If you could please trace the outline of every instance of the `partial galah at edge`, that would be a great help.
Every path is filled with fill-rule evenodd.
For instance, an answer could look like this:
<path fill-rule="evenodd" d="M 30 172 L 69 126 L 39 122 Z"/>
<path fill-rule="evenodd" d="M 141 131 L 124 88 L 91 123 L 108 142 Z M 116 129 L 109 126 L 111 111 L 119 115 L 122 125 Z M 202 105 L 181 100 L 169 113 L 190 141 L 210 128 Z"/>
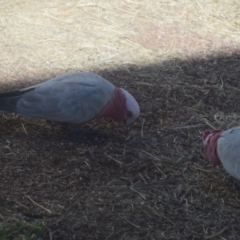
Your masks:
<path fill-rule="evenodd" d="M 206 150 L 207 155 L 210 163 L 214 165 L 222 164 L 227 172 L 236 179 L 240 181 L 240 127 L 235 127 L 225 131 L 221 130 L 205 131 L 203 134 L 203 144 Z M 239 181 L 238 184 L 239 186 Z"/>
<path fill-rule="evenodd" d="M 131 94 L 122 88 L 118 88 L 108 81 L 96 74 L 88 72 L 77 72 L 56 77 L 45 82 L 16 91 L 0 94 L 0 112 L 14 112 L 29 117 L 43 119 L 54 122 L 65 123 L 75 126 L 81 125 L 93 119 L 103 117 L 108 117 L 128 125 L 134 122 L 140 114 L 140 109 L 138 103 Z"/>

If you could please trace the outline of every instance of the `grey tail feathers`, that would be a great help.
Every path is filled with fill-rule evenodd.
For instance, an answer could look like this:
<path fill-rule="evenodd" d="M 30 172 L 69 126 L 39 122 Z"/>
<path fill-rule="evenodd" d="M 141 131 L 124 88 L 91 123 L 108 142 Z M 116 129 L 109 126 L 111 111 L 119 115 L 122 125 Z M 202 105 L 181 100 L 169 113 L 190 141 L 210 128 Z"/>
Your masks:
<path fill-rule="evenodd" d="M 23 95 L 28 92 L 34 90 L 34 88 L 29 88 L 31 89 L 15 91 L 12 92 L 0 93 L 0 112 L 17 112 L 17 110 L 16 108 L 18 100 L 20 100 L 22 96 Z"/>

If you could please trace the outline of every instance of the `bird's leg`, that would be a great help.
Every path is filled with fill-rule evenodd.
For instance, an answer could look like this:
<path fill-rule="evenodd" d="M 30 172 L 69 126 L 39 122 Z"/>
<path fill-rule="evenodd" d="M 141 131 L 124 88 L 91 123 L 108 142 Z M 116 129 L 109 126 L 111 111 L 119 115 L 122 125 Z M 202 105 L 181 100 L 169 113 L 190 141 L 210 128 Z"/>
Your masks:
<path fill-rule="evenodd" d="M 73 130 L 75 136 L 79 139 L 80 139 L 87 135 L 92 135 L 96 134 L 97 131 L 93 129 L 84 129 L 75 127 L 71 129 Z"/>
<path fill-rule="evenodd" d="M 232 181 L 232 187 L 235 189 L 240 189 L 240 180 L 236 179 L 237 178 L 233 178 Z"/>
<path fill-rule="evenodd" d="M 58 122 L 56 123 L 64 127 L 70 127 L 72 130 L 76 138 L 80 139 L 87 135 L 91 135 L 96 134 L 97 131 L 92 128 L 88 129 L 84 129 L 80 127 L 82 127 L 82 124 L 77 124 L 61 123 Z M 51 123 L 53 122 L 47 121 L 48 123 L 53 124 Z"/>

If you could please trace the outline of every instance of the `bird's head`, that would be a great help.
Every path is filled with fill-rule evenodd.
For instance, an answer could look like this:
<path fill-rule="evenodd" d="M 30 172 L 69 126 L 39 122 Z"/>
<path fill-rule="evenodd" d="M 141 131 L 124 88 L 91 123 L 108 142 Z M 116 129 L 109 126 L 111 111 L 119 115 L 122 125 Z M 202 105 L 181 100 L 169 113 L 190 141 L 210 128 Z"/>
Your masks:
<path fill-rule="evenodd" d="M 223 131 L 224 130 L 219 129 L 217 130 L 210 131 L 208 130 L 203 132 L 203 145 L 207 154 L 209 162 L 210 162 L 215 165 L 217 165 L 221 163 L 218 156 L 217 149 L 217 141 L 220 135 Z"/>
<path fill-rule="evenodd" d="M 203 132 L 203 145 L 205 149 L 207 148 L 209 139 L 213 134 L 212 132 L 214 131 L 207 130 Z"/>
<path fill-rule="evenodd" d="M 125 99 L 124 117 L 124 123 L 128 125 L 134 122 L 138 117 L 140 113 L 140 108 L 137 102 L 131 94 L 126 91 L 126 90 L 121 88 L 122 93 Z"/>
<path fill-rule="evenodd" d="M 124 89 L 122 88 L 115 87 L 113 93 L 112 97 L 108 103 L 101 111 L 98 115 L 97 117 L 108 117 L 113 119 L 118 122 L 127 124 L 128 125 L 134 122 L 138 117 L 140 113 L 140 108 L 137 102 L 131 94 Z"/>

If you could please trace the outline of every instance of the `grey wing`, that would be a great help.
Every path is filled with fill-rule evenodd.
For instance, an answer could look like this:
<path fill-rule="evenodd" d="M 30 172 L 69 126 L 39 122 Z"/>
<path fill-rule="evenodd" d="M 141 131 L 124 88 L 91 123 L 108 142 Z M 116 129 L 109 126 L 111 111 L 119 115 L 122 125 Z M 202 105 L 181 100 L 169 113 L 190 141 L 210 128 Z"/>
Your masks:
<path fill-rule="evenodd" d="M 61 76 L 41 84 L 35 86 L 35 89 L 24 94 L 22 96 L 17 103 L 17 112 L 30 117 L 46 119 L 52 121 L 74 123 L 83 123 L 95 117 L 102 109 L 112 97 L 114 86 L 104 79 L 97 75 L 89 73 L 77 73 L 73 74 L 69 74 Z"/>
<path fill-rule="evenodd" d="M 221 134 L 219 139 L 218 140 L 218 147 L 217 151 L 221 161 L 224 167 L 229 174 L 238 179 L 240 179 L 240 150 L 239 152 L 240 146 L 240 129 L 239 127 L 235 127 L 226 131 Z"/>

